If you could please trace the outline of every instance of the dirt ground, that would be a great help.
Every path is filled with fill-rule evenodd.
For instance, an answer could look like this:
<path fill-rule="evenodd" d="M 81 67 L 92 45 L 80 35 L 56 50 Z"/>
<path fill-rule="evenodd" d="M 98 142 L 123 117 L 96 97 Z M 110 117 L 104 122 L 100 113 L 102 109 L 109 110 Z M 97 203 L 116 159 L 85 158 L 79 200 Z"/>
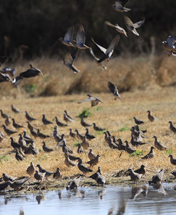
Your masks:
<path fill-rule="evenodd" d="M 126 171 L 129 167 L 134 170 L 138 168 L 143 164 L 146 168 L 146 176 L 142 180 L 146 182 L 161 169 L 165 169 L 164 180 L 173 182 L 174 178 L 170 173 L 176 169 L 170 162 L 169 154 L 176 158 L 175 134 L 170 130 L 168 121 L 171 120 L 176 126 L 176 91 L 175 87 L 160 88 L 160 87 L 150 88 L 144 91 L 140 91 L 126 92 L 121 94 L 122 100 L 114 100 L 113 94 L 108 93 L 104 94 L 92 94 L 104 101 L 97 106 L 91 107 L 89 102 L 78 104 L 78 102 L 83 100 L 87 97 L 86 94 L 77 94 L 53 97 L 26 98 L 19 93 L 16 99 L 9 97 L 1 97 L 1 109 L 18 123 L 23 125 L 24 129 L 19 129 L 17 134 L 11 136 L 18 142 L 19 134 L 26 130 L 27 134 L 31 135 L 26 123 L 25 110 L 32 116 L 38 119 L 30 124 L 40 129 L 42 133 L 51 135 L 55 125 L 54 117 L 57 116 L 59 120 L 63 122 L 63 114 L 66 109 L 69 114 L 75 118 L 75 122 L 69 123 L 67 127 L 59 127 L 59 134 L 65 134 L 67 144 L 73 151 L 75 155 L 81 157 L 85 165 L 88 160 L 88 150 L 81 154 L 77 154 L 77 143 L 82 141 L 73 138 L 69 136 L 69 128 L 76 129 L 83 135 L 86 129 L 80 124 L 80 118 L 76 117 L 85 109 L 89 109 L 92 115 L 84 120 L 89 123 L 95 122 L 99 126 L 109 130 L 112 135 L 115 135 L 116 139 L 121 138 L 123 142 L 127 139 L 130 143 L 131 135 L 131 127 L 135 125 L 133 118 L 134 116 L 144 121 L 140 128 L 147 131 L 145 140 L 146 144 L 138 147 L 137 150 L 141 152 L 141 156 L 131 156 L 125 151 L 122 152 L 116 149 L 111 149 L 105 141 L 103 132 L 97 132 L 91 126 L 89 130 L 96 138 L 89 142 L 90 146 L 93 150 L 93 152 L 100 155 L 99 164 L 90 168 L 95 172 L 100 165 L 103 174 L 106 178 L 107 183 L 128 183 L 130 176 L 115 177 L 120 170 Z M 67 167 L 64 162 L 64 155 L 61 147 L 56 148 L 56 142 L 52 136 L 45 139 L 46 145 L 54 149 L 52 153 L 45 153 L 42 148 L 43 139 L 35 138 L 35 146 L 39 151 L 38 155 L 27 155 L 23 161 L 18 162 L 15 158 L 15 154 L 13 149 L 10 144 L 10 137 L 6 135 L 2 127 L 0 129 L 5 136 L 0 144 L 0 176 L 4 173 L 14 176 L 27 176 L 26 170 L 32 160 L 35 165 L 40 164 L 45 170 L 55 171 L 58 166 L 61 170 L 62 178 L 67 178 L 81 173 L 77 166 L 71 167 Z M 154 149 L 155 154 L 154 158 L 146 160 L 139 159 L 150 151 L 150 147 L 154 145 L 153 135 L 157 136 L 159 141 L 169 149 L 162 151 Z M 47 119 L 51 120 L 54 124 L 46 126 L 42 124 L 42 114 L 45 114 Z M 147 117 L 147 110 L 151 110 L 152 114 L 157 118 L 154 122 L 150 122 Z M 22 112 L 16 114 L 11 111 L 11 103 Z M 0 115 L 0 126 L 4 125 L 4 120 Z M 11 124 L 8 128 L 15 130 Z M 61 178 L 58 183 L 63 183 Z"/>

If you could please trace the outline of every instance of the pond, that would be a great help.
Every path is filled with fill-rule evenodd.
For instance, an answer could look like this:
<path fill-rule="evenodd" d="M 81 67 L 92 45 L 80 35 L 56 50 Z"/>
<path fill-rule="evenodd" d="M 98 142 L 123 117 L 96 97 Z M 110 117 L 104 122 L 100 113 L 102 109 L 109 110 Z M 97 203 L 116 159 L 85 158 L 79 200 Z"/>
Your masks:
<path fill-rule="evenodd" d="M 75 191 L 67 191 L 65 188 L 61 190 L 47 191 L 39 191 L 32 194 L 22 194 L 16 192 L 12 194 L 8 193 L 0 193 L 0 215 L 11 215 L 20 214 L 20 210 L 24 211 L 24 215 L 31 215 L 40 214 L 44 215 L 48 214 L 55 215 L 77 215 L 82 214 L 87 215 L 94 214 L 99 215 L 117 214 L 129 214 L 127 215 L 134 214 L 138 215 L 145 214 L 176 214 L 176 191 L 174 190 L 175 184 L 163 184 L 159 189 L 154 188 L 151 186 L 146 185 L 148 189 L 148 193 L 144 191 L 144 194 L 134 195 L 136 191 L 142 190 L 142 186 L 137 189 L 130 187 L 107 186 L 105 187 L 80 187 Z"/>

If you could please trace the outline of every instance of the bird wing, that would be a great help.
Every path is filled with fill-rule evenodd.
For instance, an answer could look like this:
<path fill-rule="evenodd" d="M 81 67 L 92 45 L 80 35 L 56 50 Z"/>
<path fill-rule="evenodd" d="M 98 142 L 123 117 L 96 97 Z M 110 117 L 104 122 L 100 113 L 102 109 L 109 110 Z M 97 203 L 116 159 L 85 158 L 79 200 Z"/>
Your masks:
<path fill-rule="evenodd" d="M 135 23 L 134 22 L 134 26 L 133 24 L 134 28 L 139 28 L 145 21 L 146 20 L 143 20 L 139 21 Z"/>
<path fill-rule="evenodd" d="M 70 42 L 74 39 L 73 38 L 74 27 L 70 27 L 64 37 L 64 41 L 69 42 Z"/>
<path fill-rule="evenodd" d="M 93 38 L 91 38 L 95 45 L 97 45 L 98 48 L 105 54 L 106 54 L 107 49 L 106 49 L 95 42 Z"/>
<path fill-rule="evenodd" d="M 167 38 L 167 42 L 169 46 L 175 49 L 176 47 L 175 48 L 176 42 L 176 36 L 170 36 Z"/>
<path fill-rule="evenodd" d="M 116 35 L 111 42 L 108 48 L 107 49 L 106 53 L 109 54 L 109 58 L 111 56 L 115 47 L 118 43 L 120 39 L 120 35 Z M 111 53 L 111 54 L 110 55 L 110 53 Z"/>
<path fill-rule="evenodd" d="M 105 21 L 105 24 L 111 27 L 117 28 L 116 27 L 116 26 L 112 24 L 108 21 Z"/>
<path fill-rule="evenodd" d="M 110 91 L 114 94 L 116 88 L 114 84 L 110 82 L 108 82 L 108 87 Z"/>
<path fill-rule="evenodd" d="M 79 28 L 79 29 L 76 35 L 76 44 L 79 46 L 83 46 L 84 43 L 85 45 L 85 39 L 86 41 L 85 35 L 85 31 L 83 26 L 81 24 Z"/>

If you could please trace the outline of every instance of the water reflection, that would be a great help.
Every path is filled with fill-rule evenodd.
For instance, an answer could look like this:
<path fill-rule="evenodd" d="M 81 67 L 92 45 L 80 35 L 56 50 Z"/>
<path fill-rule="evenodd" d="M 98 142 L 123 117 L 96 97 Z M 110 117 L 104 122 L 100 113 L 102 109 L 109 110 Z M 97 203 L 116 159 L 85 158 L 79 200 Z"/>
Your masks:
<path fill-rule="evenodd" d="M 37 193 L 33 194 L 26 195 L 22 192 L 9 193 L 0 193 L 0 215 L 23 214 L 27 215 L 36 214 L 40 214 L 44 215 L 49 213 L 50 214 L 74 215 L 85 214 L 83 215 L 98 214 L 105 215 L 110 214 L 115 215 L 121 214 L 125 214 L 129 215 L 134 214 L 140 215 L 145 213 L 146 214 L 176 214 L 176 209 L 175 205 L 176 199 L 175 192 L 174 188 L 175 184 L 160 184 L 152 186 L 147 185 L 128 187 L 117 187 L 113 186 L 101 187 L 78 187 L 72 190 L 63 189 L 52 191 L 38 191 Z"/>

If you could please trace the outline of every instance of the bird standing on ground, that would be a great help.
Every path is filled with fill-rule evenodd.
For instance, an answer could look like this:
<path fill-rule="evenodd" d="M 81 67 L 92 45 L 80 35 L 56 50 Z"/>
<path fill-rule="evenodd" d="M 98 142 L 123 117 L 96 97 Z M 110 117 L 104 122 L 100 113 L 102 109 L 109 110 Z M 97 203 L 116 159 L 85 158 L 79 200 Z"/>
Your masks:
<path fill-rule="evenodd" d="M 83 172 L 83 174 L 85 174 L 89 172 L 90 172 L 94 171 L 88 168 L 82 163 L 82 159 L 79 158 L 78 161 L 78 167 L 81 172 Z"/>
<path fill-rule="evenodd" d="M 158 141 L 156 136 L 153 136 L 154 140 L 155 138 L 154 144 L 155 148 L 157 148 L 159 150 L 166 150 L 168 148 L 164 146 L 159 142 Z"/>
<path fill-rule="evenodd" d="M 20 111 L 12 105 L 11 106 L 11 110 L 15 113 L 20 113 Z"/>
<path fill-rule="evenodd" d="M 176 133 L 176 128 L 173 124 L 172 121 L 169 121 L 170 125 L 170 130 L 174 133 Z"/>
<path fill-rule="evenodd" d="M 68 114 L 66 110 L 64 110 L 64 116 L 63 116 L 65 121 L 68 122 L 74 122 L 76 120 Z"/>
<path fill-rule="evenodd" d="M 34 162 L 31 162 L 29 167 L 28 167 L 26 171 L 31 177 L 33 175 L 35 171 L 35 167 L 33 163 Z"/>
<path fill-rule="evenodd" d="M 142 175 L 142 174 L 135 173 L 131 168 L 127 170 L 131 173 L 130 174 L 131 180 L 133 181 L 137 184 L 140 179 L 141 179 Z"/>
<path fill-rule="evenodd" d="M 150 122 L 152 122 L 156 119 L 155 118 L 152 114 L 151 116 L 151 111 L 150 110 L 146 111 L 148 112 L 148 118 Z"/>
<path fill-rule="evenodd" d="M 134 120 L 137 125 L 143 124 L 145 122 L 141 120 L 136 118 L 137 117 L 133 117 Z"/>
<path fill-rule="evenodd" d="M 42 121 L 44 125 L 54 124 L 52 122 L 46 119 L 45 114 L 43 114 L 42 117 Z"/>
<path fill-rule="evenodd" d="M 30 116 L 26 110 L 25 112 L 25 116 L 27 120 L 31 122 L 32 121 L 36 120 L 36 119 Z"/>
<path fill-rule="evenodd" d="M 164 169 L 161 169 L 157 174 L 153 176 L 151 181 L 149 181 L 149 184 L 157 184 L 162 182 L 164 174 Z"/>
<path fill-rule="evenodd" d="M 54 150 L 51 148 L 47 147 L 45 142 L 43 140 L 43 146 L 42 144 L 43 151 L 49 153 L 47 152 L 52 152 Z"/>
<path fill-rule="evenodd" d="M 147 159 L 155 157 L 154 156 L 154 150 L 153 152 L 154 148 L 153 146 L 152 146 L 149 153 L 140 159 Z"/>
<path fill-rule="evenodd" d="M 97 124 L 93 123 L 93 127 L 95 131 L 103 131 L 107 129 L 103 128 L 102 128 L 95 125 Z"/>
<path fill-rule="evenodd" d="M 173 165 L 176 165 L 176 159 L 173 158 L 173 155 L 169 155 L 170 159 L 170 163 Z"/>

